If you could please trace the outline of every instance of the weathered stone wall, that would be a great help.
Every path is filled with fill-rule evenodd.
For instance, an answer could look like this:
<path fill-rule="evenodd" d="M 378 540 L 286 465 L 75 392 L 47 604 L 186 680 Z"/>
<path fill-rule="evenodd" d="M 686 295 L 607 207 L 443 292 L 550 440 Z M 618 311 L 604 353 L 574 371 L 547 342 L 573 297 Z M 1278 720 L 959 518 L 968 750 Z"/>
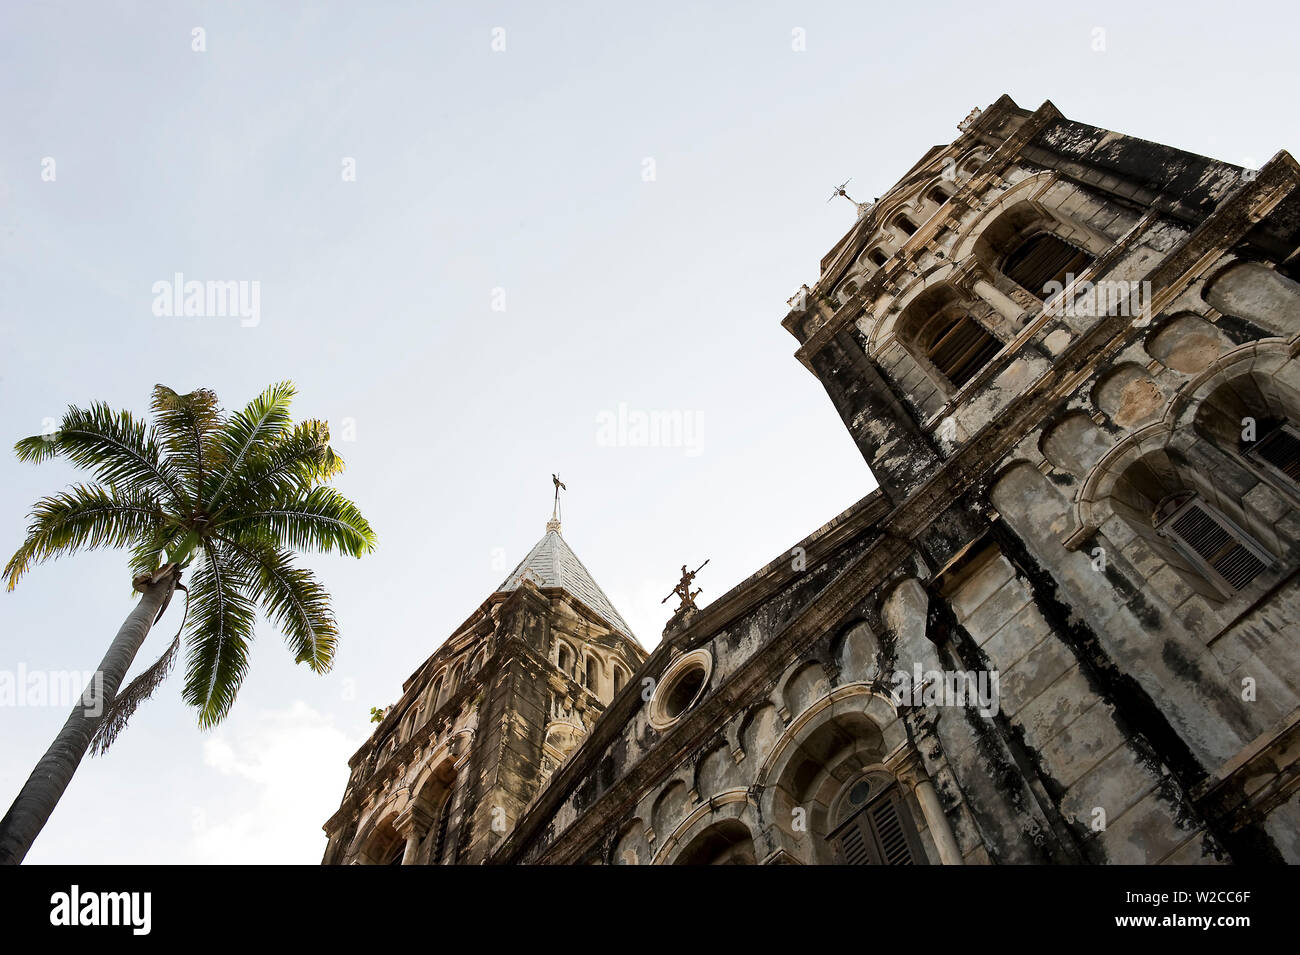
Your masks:
<path fill-rule="evenodd" d="M 643 650 L 565 593 L 526 584 L 488 601 L 405 683 L 402 698 L 389 708 L 371 738 L 352 759 L 353 772 L 340 809 L 326 825 L 329 842 L 324 860 L 328 864 L 384 864 L 401 856 L 404 864 L 478 864 L 490 855 L 558 765 L 586 735 L 611 696 L 614 666 L 630 676 L 645 658 Z M 576 655 L 563 667 L 559 666 L 559 646 Z M 555 744 L 557 725 L 566 729 L 562 747 Z M 587 659 L 599 661 L 588 670 Z"/>
<path fill-rule="evenodd" d="M 1291 259 L 1300 241 L 1300 169 L 1283 153 L 1257 173 L 1064 119 L 1048 103 L 1031 115 L 1003 97 L 949 146 L 934 149 L 825 256 L 821 281 L 798 297 L 784 324 L 800 341 L 799 357 L 820 380 L 882 488 L 698 614 L 672 622 L 661 644 L 492 855 L 493 862 L 830 862 L 845 856 L 856 782 L 878 808 L 892 790 L 916 860 L 935 863 L 1300 861 L 1296 752 L 1300 752 L 1300 582 L 1300 484 L 1241 443 L 1243 427 L 1300 421 L 1300 293 Z M 1250 544 L 1266 567 L 1232 586 L 1156 519 L 1162 506 L 1194 499 Z M 908 328 L 920 309 L 957 301 L 1001 350 L 956 386 Z M 1009 251 L 1040 231 L 1059 237 L 1081 257 L 1073 289 L 1040 295 L 1003 275 Z M 959 689 L 956 673 L 998 679 L 993 699 L 898 693 L 898 674 L 919 671 Z"/>

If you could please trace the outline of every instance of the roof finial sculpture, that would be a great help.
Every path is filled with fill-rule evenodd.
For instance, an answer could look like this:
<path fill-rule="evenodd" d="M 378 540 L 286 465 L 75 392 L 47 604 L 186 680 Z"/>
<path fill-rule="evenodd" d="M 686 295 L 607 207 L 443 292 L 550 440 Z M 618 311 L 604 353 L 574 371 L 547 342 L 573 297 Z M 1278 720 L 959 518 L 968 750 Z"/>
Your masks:
<path fill-rule="evenodd" d="M 859 220 L 873 209 L 875 205 L 874 201 L 870 202 L 858 203 L 846 192 L 846 188 L 851 179 L 851 177 L 843 183 L 837 186 L 831 196 L 827 201 L 829 204 L 835 198 L 842 196 L 855 205 Z"/>
<path fill-rule="evenodd" d="M 553 473 L 552 478 L 554 486 L 554 500 L 552 517 L 547 524 L 547 532 L 554 531 L 558 533 L 561 527 L 560 518 L 560 490 L 567 490 L 567 486 L 559 479 L 557 474 Z"/>
<path fill-rule="evenodd" d="M 688 610 L 693 611 L 698 609 L 695 603 L 695 599 L 702 591 L 701 587 L 692 592 L 690 588 L 695 576 L 710 560 L 706 559 L 695 571 L 688 571 L 686 564 L 681 567 L 682 577 L 671 593 L 662 600 L 661 605 L 675 595 L 679 596 L 681 602 L 674 612 L 674 616 Z"/>

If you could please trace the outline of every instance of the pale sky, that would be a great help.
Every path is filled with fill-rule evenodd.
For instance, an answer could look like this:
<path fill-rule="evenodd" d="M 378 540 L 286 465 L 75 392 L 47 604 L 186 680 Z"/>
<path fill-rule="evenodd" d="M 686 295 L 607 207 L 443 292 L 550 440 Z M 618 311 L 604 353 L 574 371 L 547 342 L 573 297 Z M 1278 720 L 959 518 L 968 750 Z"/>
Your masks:
<path fill-rule="evenodd" d="M 81 3 L 7 0 L 0 8 L 0 321 L 0 550 L 17 548 L 33 501 L 83 477 L 61 462 L 23 466 L 6 449 L 72 404 L 99 400 L 144 413 L 155 381 L 183 391 L 210 386 L 232 407 L 285 377 L 299 385 L 295 416 L 328 418 L 349 468 L 338 483 L 376 527 L 380 547 L 366 559 L 310 558 L 333 595 L 343 635 L 334 671 L 323 678 L 295 665 L 276 631 L 261 624 L 248 678 L 227 722 L 204 734 L 181 702 L 179 673 L 142 709 L 108 757 L 84 762 L 29 862 L 318 862 L 347 776 L 346 759 L 369 734 L 368 709 L 395 701 L 403 680 L 483 601 L 545 530 L 554 470 L 567 482 L 563 534 L 649 650 L 657 644 L 679 564 L 712 560 L 696 582 L 711 601 L 871 490 L 875 484 L 820 386 L 792 356 L 797 343 L 779 326 L 788 300 L 854 219 L 851 205 L 825 200 L 842 180 L 859 201 L 880 195 L 933 144 L 950 142 L 966 113 L 1006 92 L 1029 109 L 1050 98 L 1068 117 L 1252 167 L 1299 143 L 1294 3 L 807 3 Z M 0 600 L 0 672 L 93 670 L 131 605 L 125 555 L 105 550 L 38 567 Z M 67 716 L 65 706 L 0 705 L 0 800 L 7 806 Z M 152 287 L 180 272 L 188 279 L 259 282 L 260 318 L 155 316 Z M 635 447 L 597 427 L 620 410 L 674 412 L 696 427 L 688 447 Z M 175 605 L 145 645 L 137 666 L 153 661 L 180 623 Z"/>

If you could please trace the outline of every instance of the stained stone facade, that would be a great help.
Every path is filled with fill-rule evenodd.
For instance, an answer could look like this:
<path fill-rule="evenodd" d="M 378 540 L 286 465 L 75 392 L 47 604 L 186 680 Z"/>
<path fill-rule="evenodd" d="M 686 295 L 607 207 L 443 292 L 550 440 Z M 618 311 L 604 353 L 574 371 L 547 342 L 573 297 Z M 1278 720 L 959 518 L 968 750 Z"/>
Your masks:
<path fill-rule="evenodd" d="M 1300 166 L 1283 151 L 1256 172 L 1066 119 L 1048 102 L 1031 113 L 1005 97 L 964 119 L 955 142 L 933 148 L 858 220 L 822 261 L 820 280 L 795 296 L 783 324 L 799 342 L 797 357 L 823 385 L 880 486 L 704 609 L 675 616 L 648 659 L 556 530 L 421 669 L 358 755 L 343 806 L 329 822 L 326 861 L 647 864 L 1300 862 L 1300 359 Z"/>
<path fill-rule="evenodd" d="M 484 862 L 560 764 L 569 757 L 616 694 L 626 686 L 647 657 L 622 618 L 565 541 L 558 521 L 548 522 L 545 535 L 485 603 L 405 682 L 401 699 L 387 709 L 369 741 L 350 759 L 351 775 L 340 809 L 328 822 L 325 864 L 476 864 Z"/>

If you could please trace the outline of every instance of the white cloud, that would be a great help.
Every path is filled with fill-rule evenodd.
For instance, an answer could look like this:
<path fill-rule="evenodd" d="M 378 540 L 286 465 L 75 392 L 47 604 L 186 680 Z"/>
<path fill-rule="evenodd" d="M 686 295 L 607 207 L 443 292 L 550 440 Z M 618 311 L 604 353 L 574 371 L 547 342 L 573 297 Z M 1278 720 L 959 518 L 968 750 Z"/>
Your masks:
<path fill-rule="evenodd" d="M 298 700 L 285 710 L 263 710 L 223 726 L 212 738 L 204 742 L 204 764 L 231 782 L 193 809 L 192 861 L 207 864 L 318 863 L 326 845 L 321 826 L 337 807 L 346 777 L 346 761 L 360 744 L 335 727 L 332 720 Z"/>

